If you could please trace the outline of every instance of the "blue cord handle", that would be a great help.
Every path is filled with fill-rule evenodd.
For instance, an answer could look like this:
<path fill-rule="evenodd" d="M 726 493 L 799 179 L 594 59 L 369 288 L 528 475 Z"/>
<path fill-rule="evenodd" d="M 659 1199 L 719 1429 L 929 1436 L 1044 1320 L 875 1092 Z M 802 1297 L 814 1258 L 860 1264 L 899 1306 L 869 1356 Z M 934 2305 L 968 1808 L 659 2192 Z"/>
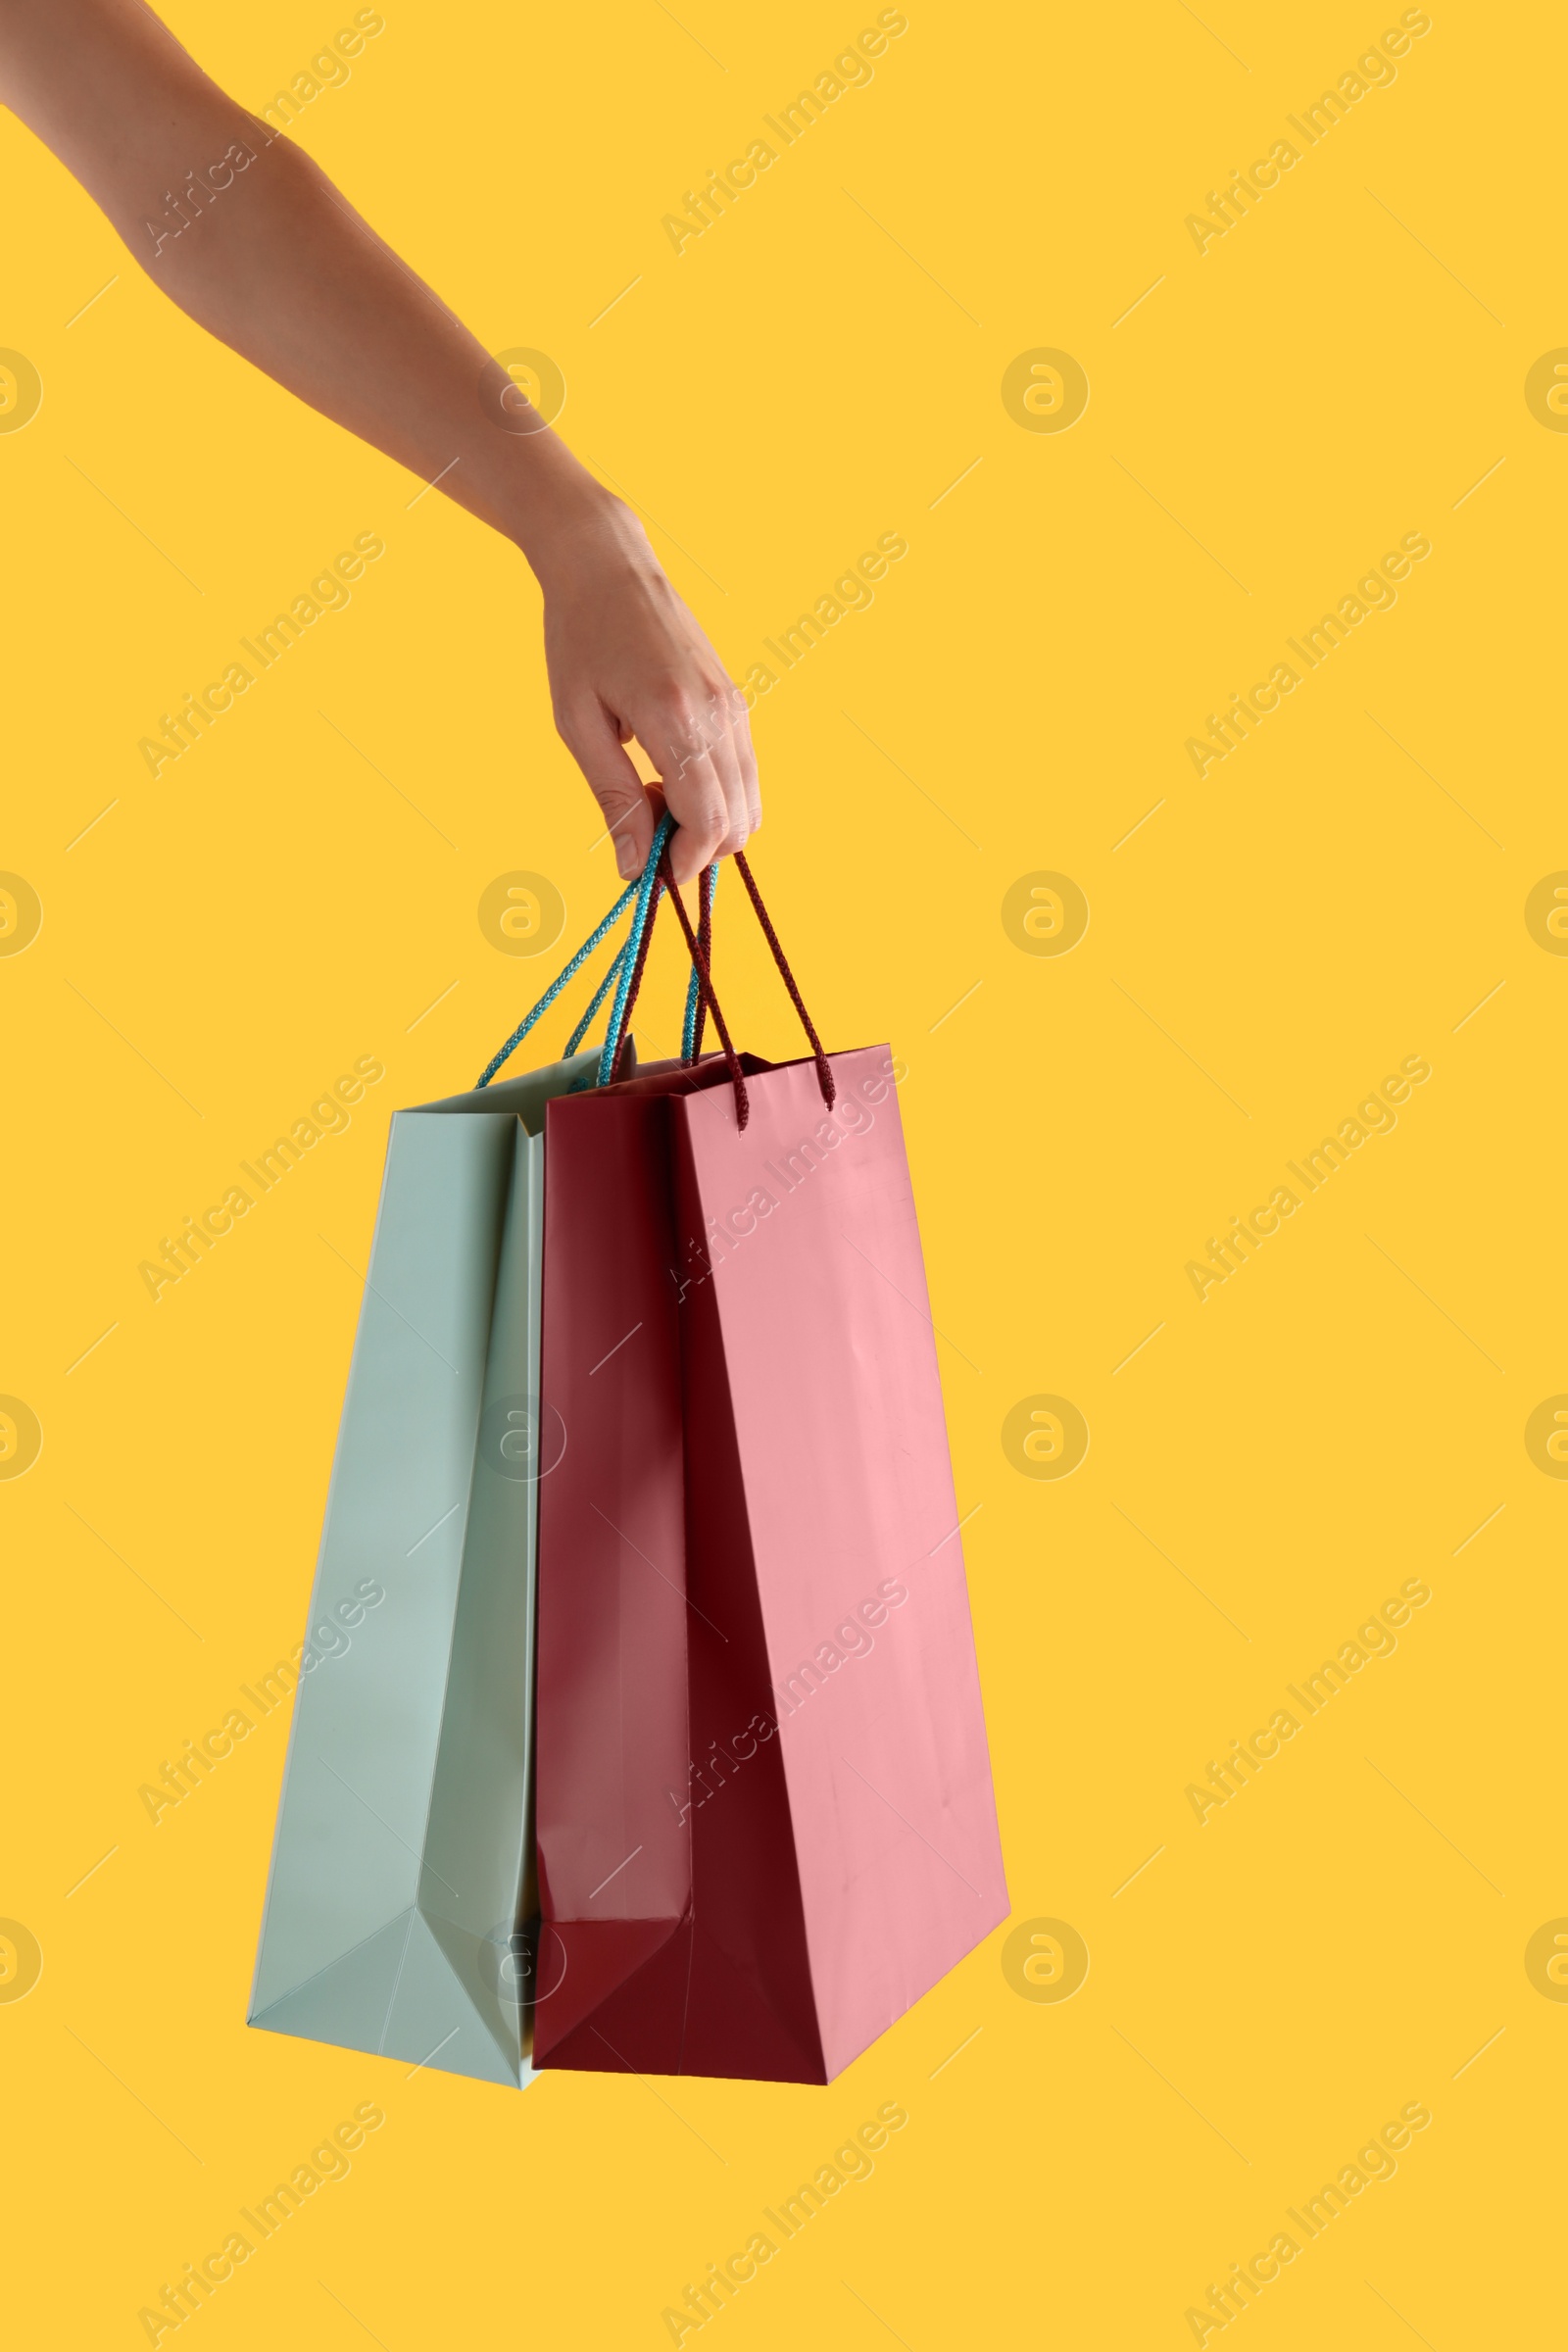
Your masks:
<path fill-rule="evenodd" d="M 682 1035 L 682 1062 L 690 1064 L 695 1057 L 696 1031 L 702 999 L 700 973 L 693 963 L 689 980 Z M 716 858 L 709 870 L 707 881 L 709 908 L 715 894 L 719 867 Z M 699 881 L 699 901 L 701 905 L 702 885 Z"/>
<path fill-rule="evenodd" d="M 666 812 L 660 820 L 642 875 L 637 885 L 630 932 L 624 948 L 621 967 L 609 1026 L 596 1076 L 597 1086 L 611 1084 L 618 1058 L 632 978 L 637 966 L 644 936 L 661 886 L 657 870 L 674 827 L 674 819 Z"/>
<path fill-rule="evenodd" d="M 576 1053 L 613 979 L 619 980 L 606 1047 L 600 1062 L 597 1083 L 607 1083 L 606 1058 L 612 1043 L 617 1045 L 630 980 L 657 879 L 657 865 L 674 825 L 667 814 L 661 820 L 642 878 L 628 887 L 483 1070 L 476 1082 L 476 1090 L 485 1088 L 586 960 L 610 934 L 629 906 L 635 906 L 632 933 L 616 956 L 567 1046 L 564 1059 Z"/>
<path fill-rule="evenodd" d="M 634 898 L 636 886 L 632 884 L 625 892 L 547 991 L 494 1056 L 476 1081 L 476 1089 L 485 1088 L 582 964 L 613 927 Z"/>
<path fill-rule="evenodd" d="M 563 1058 L 568 1060 L 579 1051 L 603 1002 L 610 991 L 622 964 L 626 952 L 624 942 L 612 959 L 588 1007 L 568 1041 L 564 1051 Z"/>

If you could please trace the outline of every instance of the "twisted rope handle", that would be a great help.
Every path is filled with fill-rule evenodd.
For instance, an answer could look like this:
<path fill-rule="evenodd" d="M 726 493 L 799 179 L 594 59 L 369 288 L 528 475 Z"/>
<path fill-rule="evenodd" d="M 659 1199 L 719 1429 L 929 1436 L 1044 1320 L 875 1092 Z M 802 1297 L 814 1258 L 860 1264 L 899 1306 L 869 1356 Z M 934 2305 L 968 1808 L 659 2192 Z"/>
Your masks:
<path fill-rule="evenodd" d="M 580 1049 L 588 1031 L 624 963 L 626 946 L 622 943 L 595 993 L 586 1011 L 564 1049 L 563 1058 L 569 1060 Z"/>
<path fill-rule="evenodd" d="M 476 1081 L 476 1090 L 485 1088 L 587 958 L 611 932 L 636 895 L 637 885 L 629 886 L 539 1001 L 494 1056 Z M 605 992 L 602 987 L 590 1010 L 590 1019 Z M 612 967 L 612 973 L 620 962 L 624 953 L 623 948 Z M 580 1027 L 574 1045 L 584 1033 Z"/>
<path fill-rule="evenodd" d="M 675 908 L 692 963 L 682 1041 L 682 1063 L 691 1066 L 700 1058 L 705 1019 L 710 1010 L 736 1096 L 738 1128 L 744 1130 L 749 1120 L 749 1100 L 740 1061 L 713 991 L 710 968 L 712 902 L 716 885 L 717 860 L 705 869 L 699 882 L 699 921 L 695 932 L 674 883 L 668 849 L 675 823 L 667 812 L 660 819 L 642 875 L 622 895 L 480 1075 L 475 1087 L 484 1089 L 630 905 L 634 910 L 629 936 L 617 953 L 566 1047 L 565 1058 L 575 1054 L 612 984 L 616 992 L 595 1078 L 599 1087 L 614 1083 L 622 1071 L 633 1010 L 642 982 L 659 901 L 667 893 Z M 836 1085 L 831 1067 L 744 854 L 736 852 L 735 862 L 765 938 L 809 1041 L 822 1100 L 831 1110 L 836 1101 Z"/>
<path fill-rule="evenodd" d="M 697 968 L 694 962 L 689 981 L 682 1040 L 682 1063 L 691 1066 L 700 1058 L 707 1005 L 702 994 Z M 697 936 L 710 959 L 711 956 L 711 915 L 719 864 L 716 859 L 703 872 L 700 896 L 700 917 Z"/>
<path fill-rule="evenodd" d="M 692 961 L 694 982 L 700 995 L 700 1009 L 691 1029 L 694 1053 L 700 1052 L 702 1012 L 710 1009 L 735 1090 L 738 1127 L 744 1131 L 749 1119 L 749 1099 L 741 1066 L 712 987 L 710 957 L 712 885 L 704 877 L 707 905 L 702 909 L 698 931 L 694 931 L 673 879 L 666 850 L 662 856 L 662 880 L 674 906 Z M 825 1053 L 805 1006 L 800 991 L 743 854 L 737 852 L 734 858 L 764 934 L 810 1043 L 822 1099 L 830 1110 L 836 1102 L 836 1083 Z"/>
<path fill-rule="evenodd" d="M 611 1083 L 622 1076 L 627 1048 L 632 1034 L 632 1015 L 641 986 L 659 905 L 663 894 L 664 883 L 661 880 L 656 883 L 647 920 L 637 947 L 636 955 L 632 964 L 629 988 L 626 995 L 621 1032 L 612 1058 Z"/>
<path fill-rule="evenodd" d="M 620 897 L 487 1065 L 475 1083 L 478 1090 L 485 1088 L 630 906 L 634 907 L 633 929 L 628 940 L 617 953 L 566 1047 L 564 1058 L 569 1059 L 576 1052 L 612 983 L 619 979 L 605 1054 L 613 1041 L 618 1049 L 634 973 L 639 980 L 649 902 L 656 888 L 656 861 L 673 830 L 673 821 L 665 814 L 655 833 L 653 851 L 641 878 L 627 886 Z M 605 1084 L 606 1055 L 602 1054 L 598 1081 Z"/>
<path fill-rule="evenodd" d="M 653 910 L 660 886 L 659 869 L 674 828 L 674 819 L 665 811 L 655 831 L 651 850 L 635 891 L 635 905 L 617 990 L 597 1073 L 598 1086 L 612 1084 L 621 1061 L 624 1039 L 629 1032 L 629 1011 L 642 976 Z"/>
<path fill-rule="evenodd" d="M 673 879 L 666 850 L 662 860 L 665 882 L 692 960 L 693 972 L 699 984 L 703 1004 L 711 1011 L 735 1092 L 738 1129 L 744 1131 L 749 1121 L 749 1099 L 741 1066 L 711 986 L 708 953 L 700 936 L 694 932 Z"/>
<path fill-rule="evenodd" d="M 754 879 L 744 853 L 736 852 L 734 860 L 757 914 L 765 938 L 787 987 L 810 1044 L 823 1099 L 831 1109 L 836 1100 L 836 1085 L 823 1047 L 807 1010 L 799 989 Z"/>

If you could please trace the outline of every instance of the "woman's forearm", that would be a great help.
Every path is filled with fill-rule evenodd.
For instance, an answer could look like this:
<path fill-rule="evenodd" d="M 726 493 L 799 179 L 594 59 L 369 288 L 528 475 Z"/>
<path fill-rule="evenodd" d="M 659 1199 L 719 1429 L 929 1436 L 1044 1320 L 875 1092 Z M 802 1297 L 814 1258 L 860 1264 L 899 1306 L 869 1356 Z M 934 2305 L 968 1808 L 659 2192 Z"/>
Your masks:
<path fill-rule="evenodd" d="M 674 878 L 684 882 L 711 858 L 740 849 L 761 815 L 745 708 L 715 652 L 664 576 L 633 513 L 595 481 L 472 335 L 350 206 L 310 159 L 229 99 L 139 0 L 0 0 L 0 98 L 27 122 L 103 209 L 147 273 L 193 318 L 311 405 L 454 498 L 520 547 L 545 590 L 545 650 L 557 725 L 596 796 L 624 876 L 640 871 L 654 832 L 650 801 L 625 746 L 634 736 L 648 755 L 678 828 L 671 850 Z"/>
<path fill-rule="evenodd" d="M 605 495 L 465 326 L 357 215 L 309 157 L 236 104 L 205 74 L 157 19 L 130 0 L 105 0 L 72 11 L 7 2 L 8 34 L 0 92 L 96 199 L 147 274 L 198 322 L 318 410 L 442 489 L 519 545 L 537 569 L 547 569 L 558 534 L 583 521 Z"/>

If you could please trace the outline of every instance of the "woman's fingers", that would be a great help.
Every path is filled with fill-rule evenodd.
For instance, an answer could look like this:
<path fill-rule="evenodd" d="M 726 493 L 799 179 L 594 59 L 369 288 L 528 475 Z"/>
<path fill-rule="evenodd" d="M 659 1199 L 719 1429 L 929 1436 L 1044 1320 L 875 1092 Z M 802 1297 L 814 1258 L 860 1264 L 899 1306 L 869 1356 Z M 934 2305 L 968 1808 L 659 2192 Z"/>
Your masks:
<path fill-rule="evenodd" d="M 761 821 L 761 807 L 757 762 L 750 735 L 749 720 L 744 702 L 738 690 L 732 690 L 735 694 L 736 710 L 734 732 L 743 785 L 746 797 L 750 829 L 753 833 L 760 828 Z"/>
<path fill-rule="evenodd" d="M 721 729 L 720 739 L 715 743 L 714 761 L 724 787 L 729 821 L 718 855 L 728 857 L 743 849 L 754 827 L 751 797 L 746 778 L 743 745 L 749 751 L 743 701 L 737 690 L 726 682 L 721 693 L 714 697 L 713 713 L 715 728 Z"/>
<path fill-rule="evenodd" d="M 662 771 L 665 795 L 679 818 L 682 781 L 690 779 L 695 793 L 694 815 L 711 817 L 710 796 L 715 787 L 723 802 L 723 822 L 717 838 L 700 863 L 742 850 L 760 818 L 755 762 L 745 719 L 744 704 L 737 690 L 726 681 L 719 687 L 708 685 L 700 710 L 687 698 L 683 726 L 669 746 Z M 678 864 L 678 878 L 687 878 Z"/>
<path fill-rule="evenodd" d="M 712 698 L 704 699 L 696 680 L 664 673 L 632 700 L 622 715 L 657 770 L 660 791 L 677 828 L 669 844 L 674 880 L 684 884 L 720 854 L 734 829 L 737 809 L 744 808 L 727 722 L 716 712 Z"/>
<path fill-rule="evenodd" d="M 730 826 L 730 808 L 723 780 L 710 753 L 688 751 L 671 760 L 661 779 L 664 800 L 677 828 L 669 845 L 672 875 L 679 885 L 693 880 L 719 853 Z"/>
<path fill-rule="evenodd" d="M 614 845 L 617 868 L 624 880 L 641 873 L 652 843 L 654 820 L 647 793 L 633 762 L 624 750 L 619 727 L 596 697 L 590 697 L 557 714 L 558 730 L 587 779 Z"/>

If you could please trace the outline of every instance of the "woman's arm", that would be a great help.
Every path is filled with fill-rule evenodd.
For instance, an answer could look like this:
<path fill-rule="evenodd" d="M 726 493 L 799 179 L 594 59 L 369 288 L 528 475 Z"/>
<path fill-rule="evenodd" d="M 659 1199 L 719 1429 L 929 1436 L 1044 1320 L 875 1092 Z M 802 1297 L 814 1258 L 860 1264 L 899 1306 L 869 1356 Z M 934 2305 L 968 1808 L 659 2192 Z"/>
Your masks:
<path fill-rule="evenodd" d="M 594 480 L 471 334 L 354 211 L 311 160 L 218 89 L 140 0 L 0 0 L 0 99 L 25 121 L 97 201 L 145 271 L 193 318 L 313 406 L 446 492 L 519 546 L 544 590 L 546 654 L 557 724 L 613 831 L 622 875 L 640 872 L 652 836 L 651 807 L 623 744 L 634 735 L 652 760 L 678 827 L 672 854 L 676 879 L 689 880 L 710 858 L 739 849 L 760 820 L 758 782 L 744 708 L 712 649 L 665 578 L 633 513 Z"/>

